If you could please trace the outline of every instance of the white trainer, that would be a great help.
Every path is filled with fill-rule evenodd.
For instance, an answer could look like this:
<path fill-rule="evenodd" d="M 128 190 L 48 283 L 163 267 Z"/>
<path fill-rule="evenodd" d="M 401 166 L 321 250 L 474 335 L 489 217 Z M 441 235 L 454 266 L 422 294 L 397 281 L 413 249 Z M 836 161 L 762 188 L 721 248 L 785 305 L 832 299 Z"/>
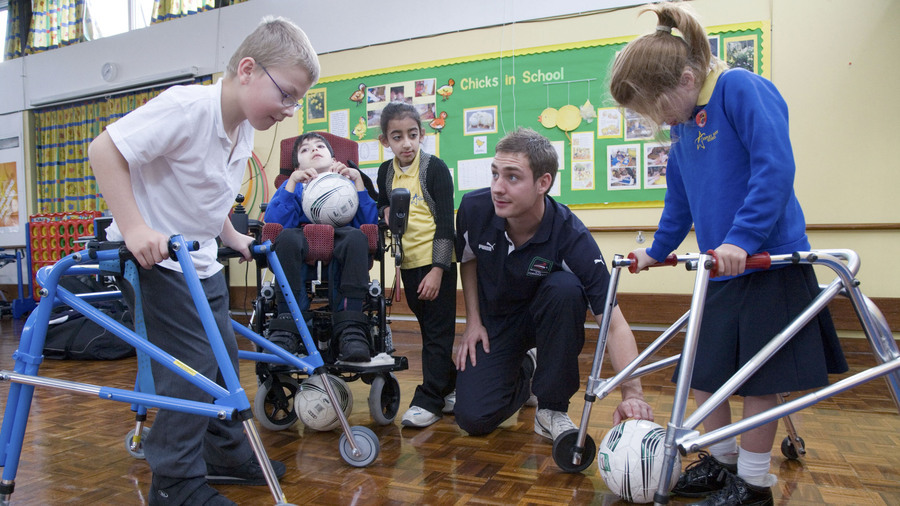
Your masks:
<path fill-rule="evenodd" d="M 556 411 L 548 409 L 538 409 L 535 416 L 534 425 L 534 429 L 536 433 L 549 439 L 554 441 L 563 433 L 569 430 L 577 428 L 566 412 Z"/>
<path fill-rule="evenodd" d="M 404 414 L 401 421 L 402 426 L 421 428 L 427 427 L 438 421 L 441 417 L 423 408 L 416 406 L 411 406 Z"/>
<path fill-rule="evenodd" d="M 529 398 L 525 401 L 525 406 L 534 407 L 538 407 L 538 400 L 536 396 L 531 390 L 531 382 L 533 379 L 534 372 L 536 371 L 537 359 L 537 348 L 532 348 L 527 351 L 527 357 L 531 359 L 533 364 L 533 369 L 532 378 L 529 383 L 529 388 L 530 394 Z"/>
<path fill-rule="evenodd" d="M 444 397 L 444 405 L 441 411 L 445 414 L 451 414 L 454 412 L 456 400 L 456 392 L 455 390 Z"/>

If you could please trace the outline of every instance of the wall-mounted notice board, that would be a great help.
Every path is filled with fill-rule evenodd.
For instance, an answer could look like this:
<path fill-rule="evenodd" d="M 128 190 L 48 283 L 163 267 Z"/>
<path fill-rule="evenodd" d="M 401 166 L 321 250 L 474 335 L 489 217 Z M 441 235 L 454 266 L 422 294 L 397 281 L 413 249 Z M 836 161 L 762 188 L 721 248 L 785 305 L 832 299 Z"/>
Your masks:
<path fill-rule="evenodd" d="M 398 100 L 413 104 L 421 113 L 426 134 L 422 148 L 442 158 L 453 171 L 456 205 L 465 192 L 489 185 L 493 147 L 504 134 L 519 126 L 530 127 L 550 138 L 559 153 L 561 169 L 551 194 L 561 202 L 576 208 L 627 207 L 659 207 L 665 195 L 665 167 L 668 151 L 665 133 L 653 132 L 640 117 L 614 107 L 607 88 L 607 75 L 616 54 L 631 38 L 598 40 L 467 57 L 323 78 L 307 95 L 300 115 L 301 131 L 324 130 L 360 142 L 360 167 L 373 177 L 380 163 L 394 156 L 378 142 L 380 113 L 387 103 Z M 713 27 L 709 31 L 712 52 L 733 66 L 740 66 L 768 77 L 770 62 L 770 23 L 765 21 Z"/>

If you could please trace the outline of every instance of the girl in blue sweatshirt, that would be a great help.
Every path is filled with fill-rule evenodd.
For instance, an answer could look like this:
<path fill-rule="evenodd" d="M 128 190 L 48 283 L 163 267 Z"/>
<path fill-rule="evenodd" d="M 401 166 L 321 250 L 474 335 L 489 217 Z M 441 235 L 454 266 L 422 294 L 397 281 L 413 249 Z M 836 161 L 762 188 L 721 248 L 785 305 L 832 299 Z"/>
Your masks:
<path fill-rule="evenodd" d="M 711 54 L 706 32 L 691 13 L 677 4 L 663 3 L 646 9 L 659 17 L 656 31 L 630 42 L 615 60 L 610 81 L 610 93 L 617 102 L 659 124 L 670 124 L 672 141 L 667 167 L 667 190 L 663 212 L 651 247 L 635 251 L 640 269 L 660 261 L 681 244 L 693 225 L 700 251 L 716 250 L 719 274 L 709 285 L 691 385 L 698 405 L 705 401 L 765 344 L 803 310 L 819 291 L 814 271 L 808 264 L 760 271 L 744 270 L 747 256 L 761 252 L 779 254 L 810 249 L 803 212 L 793 190 L 795 167 L 789 135 L 787 106 L 772 82 L 746 70 L 729 68 Z M 771 504 L 775 476 L 769 474 L 770 458 L 778 421 L 744 432 L 739 449 L 735 437 L 716 444 L 682 475 L 673 492 L 681 496 L 708 497 L 707 504 Z M 827 375 L 847 369 L 828 310 L 812 321 L 736 392 L 743 397 L 744 418 L 776 406 L 778 393 L 810 389 L 828 384 Z M 707 432 L 731 423 L 729 402 L 724 402 L 703 421 Z"/>

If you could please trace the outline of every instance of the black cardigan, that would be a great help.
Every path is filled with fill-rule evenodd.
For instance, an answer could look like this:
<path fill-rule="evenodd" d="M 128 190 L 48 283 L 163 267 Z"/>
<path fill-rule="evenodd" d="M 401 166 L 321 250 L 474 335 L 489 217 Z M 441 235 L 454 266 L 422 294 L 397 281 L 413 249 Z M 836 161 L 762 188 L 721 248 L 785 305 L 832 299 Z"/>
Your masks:
<path fill-rule="evenodd" d="M 432 251 L 432 264 L 448 271 L 451 267 L 455 236 L 454 219 L 453 181 L 448 167 L 441 159 L 420 150 L 419 178 L 424 194 L 423 196 L 435 220 L 436 227 Z M 377 178 L 377 184 L 379 191 L 377 204 L 380 212 L 390 204 L 389 200 L 394 176 L 393 160 L 388 160 L 379 167 Z"/>

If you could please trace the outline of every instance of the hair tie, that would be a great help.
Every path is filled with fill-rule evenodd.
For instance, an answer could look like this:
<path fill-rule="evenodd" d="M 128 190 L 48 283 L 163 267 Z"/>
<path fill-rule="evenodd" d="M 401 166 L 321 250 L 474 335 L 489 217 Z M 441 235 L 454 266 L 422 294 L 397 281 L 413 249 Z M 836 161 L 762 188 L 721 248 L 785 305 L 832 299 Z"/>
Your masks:
<path fill-rule="evenodd" d="M 663 31 L 671 34 L 672 27 L 663 25 L 657 25 L 656 27 L 656 31 Z"/>

